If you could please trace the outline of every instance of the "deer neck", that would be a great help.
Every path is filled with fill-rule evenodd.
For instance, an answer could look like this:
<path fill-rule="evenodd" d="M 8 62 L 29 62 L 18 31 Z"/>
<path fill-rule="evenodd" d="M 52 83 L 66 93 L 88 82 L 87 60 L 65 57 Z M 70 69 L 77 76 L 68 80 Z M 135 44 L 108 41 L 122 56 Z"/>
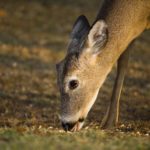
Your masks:
<path fill-rule="evenodd" d="M 101 10 L 96 20 L 103 19 L 107 23 L 108 27 L 108 40 L 106 45 L 99 57 L 99 61 L 100 62 L 104 62 L 103 66 L 111 68 L 116 61 L 117 61 L 119 57 L 132 41 L 139 35 L 143 32 L 147 25 L 148 19 L 147 19 L 149 15 L 148 11 L 143 3 L 142 2 L 144 1 L 131 0 L 133 1 L 115 0 L 106 0 L 106 2 L 112 3 L 110 4 L 105 6 L 105 3 Z M 104 60 L 100 61 L 102 59 Z"/>

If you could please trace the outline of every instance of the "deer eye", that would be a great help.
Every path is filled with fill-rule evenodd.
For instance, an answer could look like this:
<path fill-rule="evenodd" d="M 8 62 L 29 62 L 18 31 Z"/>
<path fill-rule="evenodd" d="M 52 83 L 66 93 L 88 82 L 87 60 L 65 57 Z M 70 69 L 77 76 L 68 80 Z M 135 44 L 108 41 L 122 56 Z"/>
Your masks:
<path fill-rule="evenodd" d="M 69 89 L 72 90 L 73 90 L 78 87 L 79 83 L 79 81 L 77 80 L 71 80 L 69 83 Z"/>

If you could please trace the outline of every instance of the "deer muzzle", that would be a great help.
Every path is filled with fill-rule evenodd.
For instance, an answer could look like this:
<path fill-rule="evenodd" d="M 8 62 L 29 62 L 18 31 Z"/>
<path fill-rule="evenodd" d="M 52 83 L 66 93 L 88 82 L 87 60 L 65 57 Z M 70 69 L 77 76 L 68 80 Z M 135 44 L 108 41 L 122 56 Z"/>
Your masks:
<path fill-rule="evenodd" d="M 80 118 L 77 122 L 64 122 L 66 123 L 62 122 L 62 126 L 63 128 L 66 132 L 69 131 L 73 132 L 78 131 L 81 129 L 84 123 L 85 118 L 84 120 L 84 118 Z"/>

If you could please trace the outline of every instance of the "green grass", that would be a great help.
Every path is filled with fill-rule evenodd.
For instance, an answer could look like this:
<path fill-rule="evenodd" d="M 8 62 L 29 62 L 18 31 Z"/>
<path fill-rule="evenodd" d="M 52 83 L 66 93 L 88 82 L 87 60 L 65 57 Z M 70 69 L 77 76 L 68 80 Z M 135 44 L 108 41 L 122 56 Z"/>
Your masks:
<path fill-rule="evenodd" d="M 43 135 L 39 134 L 32 133 L 34 132 L 29 131 L 26 133 L 20 133 L 14 130 L 10 129 L 6 129 L 4 130 L 0 130 L 0 149 L 5 150 L 19 150 L 20 148 L 23 150 L 35 149 L 42 150 L 53 150 L 57 149 L 64 150 L 77 150 L 75 149 L 84 150 L 102 150 L 100 149 L 107 150 L 138 150 L 148 150 L 150 149 L 150 145 L 149 138 L 127 134 L 121 133 L 108 132 L 102 131 L 98 129 L 94 129 L 82 130 L 81 132 L 75 133 L 69 133 L 54 131 L 46 131 L 48 132 Z"/>

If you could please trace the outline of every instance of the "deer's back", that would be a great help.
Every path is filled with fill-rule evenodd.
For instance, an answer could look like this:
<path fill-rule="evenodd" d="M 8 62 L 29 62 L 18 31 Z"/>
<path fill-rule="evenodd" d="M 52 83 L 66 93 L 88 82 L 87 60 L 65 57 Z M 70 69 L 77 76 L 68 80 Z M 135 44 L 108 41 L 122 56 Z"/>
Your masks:
<path fill-rule="evenodd" d="M 99 12 L 97 16 L 96 20 L 103 19 L 109 24 L 114 23 L 117 25 L 118 24 L 120 24 L 120 22 L 125 23 L 126 25 L 131 23 L 131 24 L 135 23 L 135 24 L 139 22 L 146 21 L 150 22 L 150 0 L 104 0 L 102 7 Z"/>

